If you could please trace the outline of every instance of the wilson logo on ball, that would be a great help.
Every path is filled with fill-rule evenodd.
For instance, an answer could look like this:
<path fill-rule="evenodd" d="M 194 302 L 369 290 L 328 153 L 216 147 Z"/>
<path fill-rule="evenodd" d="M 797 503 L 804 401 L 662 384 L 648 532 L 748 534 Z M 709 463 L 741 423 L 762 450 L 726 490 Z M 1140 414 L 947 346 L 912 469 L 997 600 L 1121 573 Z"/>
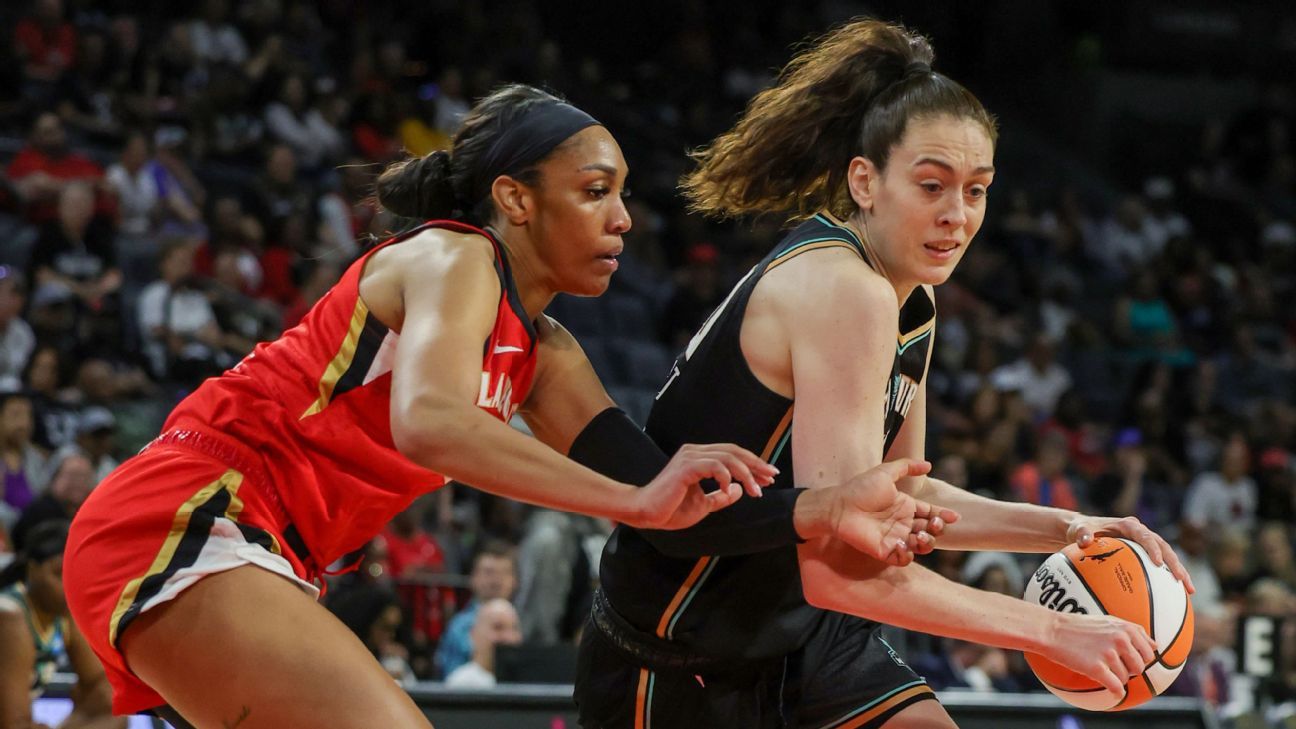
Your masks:
<path fill-rule="evenodd" d="M 1039 604 L 1057 612 L 1088 614 L 1088 610 L 1081 606 L 1075 599 L 1068 597 L 1066 587 L 1060 583 L 1046 566 L 1041 566 L 1034 575 L 1034 579 L 1039 585 L 1039 593 L 1038 600 Z"/>

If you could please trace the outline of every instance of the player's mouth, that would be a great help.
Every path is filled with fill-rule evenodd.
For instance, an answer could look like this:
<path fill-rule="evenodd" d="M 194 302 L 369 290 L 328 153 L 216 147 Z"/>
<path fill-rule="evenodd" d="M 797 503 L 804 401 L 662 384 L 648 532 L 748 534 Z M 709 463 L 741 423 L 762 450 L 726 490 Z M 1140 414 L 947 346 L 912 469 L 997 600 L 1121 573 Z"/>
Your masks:
<path fill-rule="evenodd" d="M 932 241 L 924 244 L 924 248 L 928 255 L 939 260 L 947 260 L 953 257 L 961 246 L 958 241 L 946 239 L 944 240 Z"/>

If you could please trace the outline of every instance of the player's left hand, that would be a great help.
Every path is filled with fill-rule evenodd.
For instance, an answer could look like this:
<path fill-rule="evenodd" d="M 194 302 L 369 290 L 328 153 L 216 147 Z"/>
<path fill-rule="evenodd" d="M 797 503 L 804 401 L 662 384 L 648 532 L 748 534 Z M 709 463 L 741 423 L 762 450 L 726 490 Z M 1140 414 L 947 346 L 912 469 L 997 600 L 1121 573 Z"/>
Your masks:
<path fill-rule="evenodd" d="M 1122 537 L 1138 543 L 1148 554 L 1155 565 L 1167 565 L 1172 573 L 1185 587 L 1189 594 L 1195 593 L 1195 588 L 1187 571 L 1169 544 L 1160 536 L 1151 530 L 1135 517 L 1131 516 L 1121 518 L 1085 516 L 1081 515 L 1071 520 L 1067 532 L 1067 541 L 1076 543 L 1079 547 L 1084 548 L 1090 545 L 1095 537 L 1100 536 Z"/>

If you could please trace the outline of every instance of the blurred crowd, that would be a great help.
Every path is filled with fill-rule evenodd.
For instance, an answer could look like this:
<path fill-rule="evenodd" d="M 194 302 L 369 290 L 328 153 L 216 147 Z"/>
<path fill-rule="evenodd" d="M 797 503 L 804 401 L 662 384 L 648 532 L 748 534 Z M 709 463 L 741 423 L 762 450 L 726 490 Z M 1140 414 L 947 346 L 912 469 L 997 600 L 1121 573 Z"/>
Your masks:
<path fill-rule="evenodd" d="M 790 43 L 827 26 L 820 14 L 751 6 L 718 18 L 701 3 L 685 2 L 663 42 L 629 39 L 626 52 L 574 33 L 536 1 L 398 4 L 324 0 L 212 0 L 136 11 L 134 3 L 36 0 L 4 5 L 0 83 L 22 91 L 0 102 L 0 552 L 14 552 L 40 520 L 71 516 L 100 478 L 155 435 L 170 407 L 199 383 L 297 322 L 370 240 L 406 225 L 376 207 L 371 183 L 386 162 L 443 148 L 473 100 L 503 80 L 546 84 L 586 108 L 614 131 L 630 164 L 634 227 L 612 291 L 600 300 L 559 299 L 551 312 L 577 335 L 617 401 L 642 420 L 676 353 L 733 282 L 778 239 L 783 220 L 717 225 L 685 214 L 674 189 L 689 147 L 707 142 L 770 78 Z M 929 449 L 937 475 L 957 485 L 1001 498 L 1139 518 L 1174 542 L 1196 580 L 1197 640 L 1189 668 L 1171 690 L 1227 707 L 1252 699 L 1231 662 L 1234 622 L 1241 613 L 1296 615 L 1293 531 L 1296 501 L 1296 103 L 1291 84 L 1273 84 L 1248 110 L 1209 122 L 1176 170 L 1132 167 L 1143 184 L 1094 200 L 1064 184 L 1028 189 L 1005 178 L 994 187 L 987 224 L 951 282 L 938 289 L 939 330 L 930 379 Z M 583 623 L 609 523 L 518 506 L 455 484 L 418 501 L 367 548 L 359 569 L 335 579 L 325 600 L 400 680 L 441 679 L 467 687 L 495 682 L 495 644 L 515 646 L 512 672 L 534 679 L 539 655 L 555 666 Z M 911 635 L 909 655 L 939 688 L 1039 690 L 1018 655 Z M 928 562 L 951 579 L 1017 595 L 1039 557 L 939 553 Z M 1278 703 L 1296 699 L 1295 659 L 1268 690 Z"/>

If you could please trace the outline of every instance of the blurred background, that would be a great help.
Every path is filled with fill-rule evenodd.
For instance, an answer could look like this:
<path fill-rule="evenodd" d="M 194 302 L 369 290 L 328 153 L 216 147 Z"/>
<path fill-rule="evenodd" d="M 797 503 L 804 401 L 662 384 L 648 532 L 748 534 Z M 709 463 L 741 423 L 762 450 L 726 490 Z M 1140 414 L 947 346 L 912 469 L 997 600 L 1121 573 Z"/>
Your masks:
<path fill-rule="evenodd" d="M 902 21 L 933 39 L 937 69 L 967 85 L 999 118 L 1002 129 L 987 223 L 952 281 L 938 289 L 941 329 L 930 376 L 929 453 L 942 479 L 991 496 L 1138 517 L 1175 543 L 1198 585 L 1195 653 L 1170 693 L 1195 699 L 1229 726 L 1296 726 L 1296 625 L 1271 624 L 1276 657 L 1266 671 L 1239 660 L 1236 639 L 1244 617 L 1296 615 L 1296 458 L 1296 15 L 1277 3 L 1133 0 L 1118 4 L 1051 1 L 915 2 L 661 0 L 643 4 L 516 0 L 389 2 L 349 0 L 15 0 L 0 7 L 0 436 L 4 473 L 0 553 L 11 554 L 38 520 L 71 515 L 100 478 L 157 434 L 165 414 L 197 384 L 296 323 L 358 254 L 363 241 L 400 225 L 373 204 L 372 181 L 387 162 L 443 148 L 474 100 L 505 80 L 545 85 L 589 111 L 615 134 L 631 167 L 633 229 L 613 289 L 601 299 L 559 299 L 550 312 L 577 335 L 616 400 L 641 422 L 677 351 L 735 281 L 779 239 L 782 220 L 716 225 L 684 213 L 675 187 L 692 149 L 724 130 L 801 42 L 856 14 Z M 459 485 L 423 498 L 368 547 L 360 570 L 336 578 L 326 602 L 411 691 L 429 690 L 470 664 L 503 682 L 570 681 L 574 635 L 584 622 L 609 524 L 501 501 Z M 903 634 L 904 655 L 939 688 L 979 695 L 993 713 L 994 693 L 1043 691 L 1017 654 Z M 1040 557 L 938 553 L 929 563 L 948 577 L 1017 596 Z M 1069 716 L 1030 726 L 1128 726 Z M 545 709 L 555 722 L 574 727 L 569 712 Z"/>

